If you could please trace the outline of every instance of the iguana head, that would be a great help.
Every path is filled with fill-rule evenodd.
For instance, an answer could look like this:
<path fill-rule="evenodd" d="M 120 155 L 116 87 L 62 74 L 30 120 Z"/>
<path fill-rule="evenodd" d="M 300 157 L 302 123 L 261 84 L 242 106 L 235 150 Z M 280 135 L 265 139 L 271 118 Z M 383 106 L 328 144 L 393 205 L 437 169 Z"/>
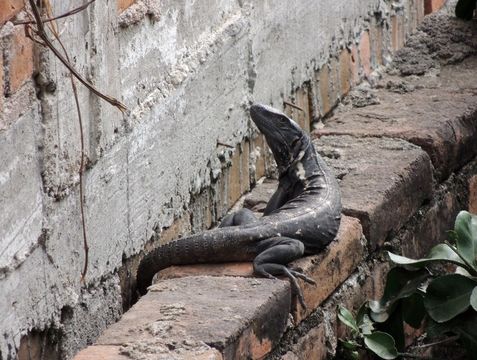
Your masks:
<path fill-rule="evenodd" d="M 309 139 L 297 123 L 281 112 L 269 106 L 258 104 L 253 104 L 250 109 L 251 118 L 258 128 L 264 135 L 268 145 L 272 151 L 281 175 L 294 163 L 300 160 L 303 156 L 309 144 Z"/>

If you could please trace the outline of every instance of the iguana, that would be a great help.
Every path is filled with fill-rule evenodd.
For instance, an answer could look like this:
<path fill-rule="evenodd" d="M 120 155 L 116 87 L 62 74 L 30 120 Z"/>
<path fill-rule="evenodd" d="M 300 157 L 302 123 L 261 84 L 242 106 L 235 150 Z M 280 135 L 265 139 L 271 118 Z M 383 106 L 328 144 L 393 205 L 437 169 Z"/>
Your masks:
<path fill-rule="evenodd" d="M 315 283 L 302 273 L 288 268 L 286 264 L 306 254 L 316 254 L 335 238 L 340 224 L 341 210 L 341 198 L 337 182 L 328 167 L 317 153 L 308 135 L 292 120 L 282 113 L 268 106 L 256 104 L 250 107 L 251 118 L 258 128 L 263 133 L 276 161 L 279 174 L 279 186 L 267 204 L 263 217 L 256 219 L 250 210 L 243 209 L 226 217 L 218 228 L 185 237 L 159 247 L 145 256 L 140 263 L 137 274 L 138 291 L 143 295 L 151 283 L 153 276 L 160 270 L 172 265 L 242 261 L 253 261 L 253 268 L 256 275 L 272 278 L 282 275 L 290 279 L 292 289 L 298 296 L 300 303 L 304 306 L 304 299 L 296 278 L 300 278 L 310 283 Z"/>

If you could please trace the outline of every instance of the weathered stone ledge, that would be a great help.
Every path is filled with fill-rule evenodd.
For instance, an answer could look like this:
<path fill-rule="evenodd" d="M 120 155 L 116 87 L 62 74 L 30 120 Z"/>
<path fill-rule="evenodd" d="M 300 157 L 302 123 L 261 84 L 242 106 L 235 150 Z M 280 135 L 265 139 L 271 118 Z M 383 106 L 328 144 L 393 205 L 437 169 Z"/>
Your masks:
<path fill-rule="evenodd" d="M 316 148 L 333 168 L 340 181 L 345 215 L 337 238 L 322 254 L 297 260 L 293 265 L 300 268 L 317 282 L 317 286 L 303 285 L 307 310 L 302 310 L 291 296 L 288 281 L 251 278 L 251 264 L 209 265 L 174 267 L 161 272 L 148 294 L 142 298 L 115 324 L 105 331 L 95 344 L 77 355 L 76 360 L 94 359 L 226 359 L 257 358 L 282 359 L 326 359 L 334 353 L 338 337 L 345 335 L 345 329 L 337 322 L 335 308 L 338 303 L 354 309 L 365 299 L 380 296 L 388 264 L 383 251 L 389 248 L 410 255 L 421 255 L 433 244 L 442 240 L 444 230 L 449 228 L 458 210 L 477 208 L 477 95 L 475 88 L 477 74 L 471 70 L 477 59 L 467 54 L 458 63 L 446 64 L 437 57 L 437 64 L 418 76 L 408 77 L 399 76 L 399 70 L 382 78 L 375 89 L 360 88 L 348 98 L 352 104 L 338 107 L 322 128 L 314 132 Z M 246 206 L 259 208 L 270 194 L 274 182 L 265 182 L 254 189 L 244 202 Z M 353 106 L 353 96 L 377 100 Z M 421 35 L 434 24 L 432 18 L 417 36 Z"/>

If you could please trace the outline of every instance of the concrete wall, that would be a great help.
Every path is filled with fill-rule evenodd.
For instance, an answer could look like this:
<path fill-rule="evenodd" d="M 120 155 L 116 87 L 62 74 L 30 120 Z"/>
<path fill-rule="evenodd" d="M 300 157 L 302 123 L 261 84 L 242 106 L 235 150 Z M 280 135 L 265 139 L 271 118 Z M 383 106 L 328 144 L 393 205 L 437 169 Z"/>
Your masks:
<path fill-rule="evenodd" d="M 171 1 L 138 0 L 96 1 L 84 12 L 57 21 L 63 42 L 75 67 L 98 88 L 124 102 L 130 110 L 124 115 L 79 86 L 79 98 L 82 112 L 88 165 L 84 176 L 86 224 L 90 250 L 86 285 L 79 284 L 84 255 L 79 206 L 80 135 L 74 100 L 67 71 L 51 52 L 31 42 L 25 35 L 23 28 L 10 22 L 26 17 L 22 0 L 2 0 L 0 7 L 0 89 L 0 302 L 0 359 L 13 359 L 17 353 L 45 352 L 45 344 L 49 344 L 48 355 L 67 358 L 92 341 L 104 327 L 119 318 L 134 272 L 126 267 L 143 249 L 213 224 L 261 176 L 271 169 L 262 159 L 267 156 L 262 140 L 251 127 L 247 109 L 251 102 L 260 101 L 283 109 L 284 101 L 297 103 L 317 121 L 328 113 L 352 85 L 371 75 L 371 71 L 388 62 L 393 50 L 398 49 L 423 16 L 423 0 L 383 1 L 378 0 L 266 1 L 175 0 Z M 56 16 L 84 3 L 80 0 L 51 1 Z M 218 145 L 218 141 L 234 148 Z"/>

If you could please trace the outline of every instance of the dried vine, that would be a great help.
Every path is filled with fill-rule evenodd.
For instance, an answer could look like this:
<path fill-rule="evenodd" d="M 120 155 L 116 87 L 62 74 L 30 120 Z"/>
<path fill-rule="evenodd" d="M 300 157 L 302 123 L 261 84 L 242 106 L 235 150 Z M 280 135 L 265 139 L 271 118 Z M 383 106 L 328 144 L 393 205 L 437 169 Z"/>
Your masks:
<path fill-rule="evenodd" d="M 29 0 L 30 5 L 34 20 L 24 21 L 15 24 L 24 24 L 26 28 L 26 33 L 33 41 L 49 48 L 54 54 L 68 69 L 76 107 L 80 132 L 80 140 L 81 154 L 79 174 L 80 207 L 83 239 L 83 244 L 85 257 L 83 267 L 81 274 L 81 283 L 84 283 L 88 267 L 89 250 L 84 209 L 84 186 L 83 179 L 85 163 L 85 151 L 83 127 L 83 123 L 75 78 L 77 79 L 92 92 L 112 105 L 116 107 L 123 113 L 127 110 L 126 106 L 118 100 L 102 93 L 80 75 L 72 65 L 67 51 L 61 40 L 54 21 L 58 19 L 70 16 L 84 10 L 96 0 L 91 0 L 79 7 L 59 16 L 53 17 L 51 13 L 51 6 L 48 0 L 43 0 L 47 8 L 48 19 L 42 19 L 38 8 L 34 0 Z M 50 31 L 60 46 L 63 54 L 53 45 L 46 32 L 44 23 L 48 21 Z M 32 34 L 36 35 L 41 41 L 35 38 Z"/>
<path fill-rule="evenodd" d="M 56 20 L 59 19 L 73 15 L 84 10 L 96 0 L 90 0 L 90 1 L 78 7 L 63 14 L 54 17 L 50 17 L 46 19 L 42 19 L 43 24 L 44 23 L 51 22 Z M 21 21 L 16 21 L 12 23 L 15 25 L 22 25 L 33 24 L 37 22 L 34 20 L 23 20 Z"/>
<path fill-rule="evenodd" d="M 54 54 L 68 69 L 73 76 L 77 78 L 80 82 L 96 95 L 119 109 L 121 112 L 125 112 L 128 108 L 118 100 L 101 92 L 93 85 L 81 76 L 78 72 L 64 56 L 60 52 L 51 42 L 45 30 L 44 24 L 41 18 L 39 10 L 34 0 L 29 0 L 30 5 L 32 10 L 35 21 L 36 28 L 34 29 L 30 28 L 43 42 Z"/>

